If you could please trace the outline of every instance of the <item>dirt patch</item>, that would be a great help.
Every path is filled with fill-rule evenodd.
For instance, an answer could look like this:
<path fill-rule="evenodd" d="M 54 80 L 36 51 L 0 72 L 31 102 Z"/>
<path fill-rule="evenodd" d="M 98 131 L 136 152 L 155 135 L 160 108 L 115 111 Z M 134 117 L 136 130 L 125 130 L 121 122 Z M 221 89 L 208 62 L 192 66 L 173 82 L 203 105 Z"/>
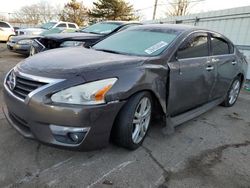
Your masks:
<path fill-rule="evenodd" d="M 239 114 L 235 112 L 231 113 L 233 114 L 227 114 L 224 116 L 228 117 L 233 120 L 243 120 L 243 118 L 241 118 Z"/>
<path fill-rule="evenodd" d="M 245 141 L 244 143 L 230 144 L 225 145 L 217 147 L 217 148 L 206 150 L 201 153 L 197 156 L 192 157 L 188 159 L 185 168 L 179 171 L 175 172 L 169 172 L 165 173 L 165 181 L 161 186 L 160 184 L 159 188 L 168 187 L 169 182 L 172 180 L 180 180 L 188 178 L 193 178 L 197 177 L 202 180 L 202 182 L 206 183 L 209 182 L 213 182 L 213 186 L 215 187 L 222 186 L 223 188 L 223 182 L 221 182 L 218 178 L 213 175 L 211 168 L 215 166 L 217 164 L 221 162 L 222 154 L 223 156 L 223 151 L 229 148 L 234 148 L 245 147 L 250 145 L 250 141 Z"/>

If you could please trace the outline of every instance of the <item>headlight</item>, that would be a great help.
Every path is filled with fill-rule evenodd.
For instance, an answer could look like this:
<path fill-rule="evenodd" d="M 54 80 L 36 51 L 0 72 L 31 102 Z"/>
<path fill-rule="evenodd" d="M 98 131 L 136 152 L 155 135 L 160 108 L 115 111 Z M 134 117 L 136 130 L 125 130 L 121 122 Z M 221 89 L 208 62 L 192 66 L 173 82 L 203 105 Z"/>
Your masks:
<path fill-rule="evenodd" d="M 83 46 L 85 42 L 77 41 L 66 41 L 64 42 L 59 46 L 64 47 L 70 47 Z"/>
<path fill-rule="evenodd" d="M 92 105 L 97 104 L 101 104 L 105 103 L 105 95 L 111 88 L 115 83 L 117 80 L 117 78 L 108 78 L 110 79 L 106 79 L 92 82 L 81 85 L 76 86 L 60 91 L 59 92 L 52 95 L 51 100 L 54 102 L 58 103 L 77 104 Z"/>
<path fill-rule="evenodd" d="M 26 45 L 32 44 L 33 40 L 25 39 L 26 40 L 21 40 L 17 42 L 17 44 Z"/>

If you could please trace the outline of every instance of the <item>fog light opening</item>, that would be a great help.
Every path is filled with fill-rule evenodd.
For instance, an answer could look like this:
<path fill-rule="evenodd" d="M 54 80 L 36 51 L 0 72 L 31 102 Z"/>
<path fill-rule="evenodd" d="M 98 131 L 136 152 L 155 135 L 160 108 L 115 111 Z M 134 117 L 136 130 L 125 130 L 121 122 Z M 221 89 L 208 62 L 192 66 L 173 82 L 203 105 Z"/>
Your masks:
<path fill-rule="evenodd" d="M 66 127 L 54 125 L 50 125 L 50 128 L 54 137 L 56 141 L 63 143 L 70 144 L 80 144 L 82 142 L 89 130 L 89 128 L 84 128 Z"/>
<path fill-rule="evenodd" d="M 79 140 L 79 136 L 75 133 L 69 133 L 69 137 L 73 140 L 72 141 L 77 143 Z"/>

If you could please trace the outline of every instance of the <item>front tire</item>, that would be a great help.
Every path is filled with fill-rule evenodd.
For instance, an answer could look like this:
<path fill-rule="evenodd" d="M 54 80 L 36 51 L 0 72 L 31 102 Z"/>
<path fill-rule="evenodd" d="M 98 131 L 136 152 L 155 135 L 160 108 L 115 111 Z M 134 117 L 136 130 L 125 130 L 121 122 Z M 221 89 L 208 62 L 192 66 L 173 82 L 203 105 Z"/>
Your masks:
<path fill-rule="evenodd" d="M 233 106 L 236 102 L 238 98 L 240 92 L 241 86 L 241 79 L 238 77 L 236 77 L 232 83 L 225 99 L 222 104 L 222 106 L 229 107 Z"/>
<path fill-rule="evenodd" d="M 116 119 L 114 126 L 114 130 L 112 131 L 112 135 L 114 139 L 114 142 L 120 146 L 124 147 L 128 149 L 133 150 L 137 149 L 142 143 L 147 133 L 150 124 L 152 112 L 152 107 L 153 105 L 151 96 L 149 92 L 141 92 L 131 97 L 119 113 Z"/>

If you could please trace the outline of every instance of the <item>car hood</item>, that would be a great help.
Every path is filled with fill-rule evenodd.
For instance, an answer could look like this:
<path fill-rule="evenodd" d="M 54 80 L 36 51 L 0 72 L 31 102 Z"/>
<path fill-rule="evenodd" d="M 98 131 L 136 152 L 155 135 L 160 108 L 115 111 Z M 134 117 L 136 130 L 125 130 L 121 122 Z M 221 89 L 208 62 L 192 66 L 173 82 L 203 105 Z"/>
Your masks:
<path fill-rule="evenodd" d="M 110 71 L 118 69 L 125 69 L 131 66 L 138 66 L 142 64 L 148 58 L 146 57 L 131 56 L 104 52 L 91 49 L 87 49 L 82 47 L 75 47 L 71 48 L 66 48 L 56 49 L 37 54 L 33 56 L 26 59 L 17 65 L 17 70 L 27 74 L 44 77 L 65 79 L 81 75 L 84 77 L 85 73 L 90 74 L 94 74 L 97 72 Z"/>
<path fill-rule="evenodd" d="M 18 35 L 20 36 L 15 36 L 11 37 L 11 40 L 9 41 L 13 41 L 16 42 L 21 40 L 30 39 L 35 39 L 40 37 L 42 36 L 36 35 Z"/>
<path fill-rule="evenodd" d="M 104 35 L 95 34 L 87 33 L 76 32 L 72 33 L 62 33 L 54 34 L 50 34 L 45 37 L 47 39 L 59 40 L 72 39 L 78 40 L 80 39 L 84 39 L 99 38 L 103 36 Z"/>

